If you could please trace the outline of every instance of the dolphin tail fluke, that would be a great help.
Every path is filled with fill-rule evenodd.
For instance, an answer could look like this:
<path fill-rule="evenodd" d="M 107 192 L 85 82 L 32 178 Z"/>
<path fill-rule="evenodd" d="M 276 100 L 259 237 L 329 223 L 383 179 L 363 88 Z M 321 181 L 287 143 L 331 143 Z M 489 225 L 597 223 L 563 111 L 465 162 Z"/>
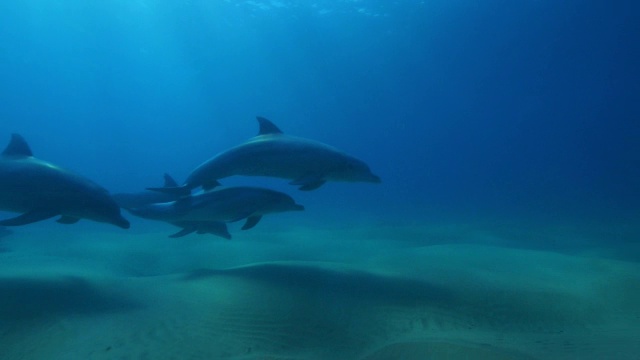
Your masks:
<path fill-rule="evenodd" d="M 0 221 L 0 225 L 7 226 L 17 226 L 24 225 L 48 219 L 57 215 L 59 213 L 50 211 L 43 210 L 41 211 L 32 211 L 24 213 L 16 217 Z"/>
<path fill-rule="evenodd" d="M 186 185 L 181 185 L 183 186 L 167 187 L 151 187 L 147 188 L 147 190 L 160 192 L 163 193 L 179 196 L 186 196 L 190 195 L 191 189 Z"/>

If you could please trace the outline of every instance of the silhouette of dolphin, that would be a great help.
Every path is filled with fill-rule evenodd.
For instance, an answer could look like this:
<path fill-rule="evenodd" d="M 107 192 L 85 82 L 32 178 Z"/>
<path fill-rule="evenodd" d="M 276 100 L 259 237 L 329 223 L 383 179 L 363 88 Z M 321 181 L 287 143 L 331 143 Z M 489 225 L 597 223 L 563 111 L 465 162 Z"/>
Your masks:
<path fill-rule="evenodd" d="M 290 184 L 299 186 L 300 190 L 310 191 L 318 188 L 328 181 L 363 182 L 381 183 L 380 178 L 372 173 L 367 165 L 362 161 L 326 144 L 313 140 L 285 135 L 279 128 L 270 121 L 262 117 L 257 117 L 259 125 L 259 132 L 257 136 L 243 143 L 217 155 L 198 166 L 188 177 L 184 184 L 179 187 L 149 188 L 151 190 L 168 193 L 189 194 L 192 189 L 201 186 L 205 191 L 220 185 L 217 180 L 223 178 L 235 175 L 254 176 L 267 176 L 280 178 L 291 179 Z"/>
<path fill-rule="evenodd" d="M 299 211 L 304 210 L 303 206 L 298 204 L 287 194 L 269 189 L 243 186 L 244 187 L 233 187 L 190 195 L 173 202 L 152 204 L 143 207 L 130 209 L 130 213 L 144 218 L 163 221 L 178 225 L 185 222 L 208 222 L 212 221 L 223 222 L 233 222 L 247 219 L 242 229 L 246 230 L 255 226 L 265 214 L 289 211 Z M 186 228 L 188 232 L 199 231 L 198 226 L 194 228 Z"/>
<path fill-rule="evenodd" d="M 9 226 L 18 226 L 32 223 L 60 215 L 58 223 L 73 224 L 83 218 L 115 225 L 125 229 L 130 227 L 129 222 L 121 216 L 120 208 L 111 197 L 107 190 L 90 180 L 63 169 L 51 163 L 35 158 L 23 137 L 17 134 L 13 134 L 10 142 L 0 156 L 0 210 L 23 213 L 16 217 L 0 221 L 0 225 Z"/>
<path fill-rule="evenodd" d="M 119 193 L 113 195 L 114 200 L 123 208 L 128 210 L 133 208 L 137 208 L 156 203 L 163 203 L 178 200 L 181 196 L 174 194 L 146 190 L 138 193 Z M 174 238 L 179 238 L 195 232 L 199 234 L 211 234 L 228 239 L 232 239 L 228 231 L 227 226 L 224 222 L 216 221 L 181 221 L 172 224 L 183 229 L 169 237 Z M 164 174 L 164 187 L 178 187 L 177 182 L 168 174 Z"/>

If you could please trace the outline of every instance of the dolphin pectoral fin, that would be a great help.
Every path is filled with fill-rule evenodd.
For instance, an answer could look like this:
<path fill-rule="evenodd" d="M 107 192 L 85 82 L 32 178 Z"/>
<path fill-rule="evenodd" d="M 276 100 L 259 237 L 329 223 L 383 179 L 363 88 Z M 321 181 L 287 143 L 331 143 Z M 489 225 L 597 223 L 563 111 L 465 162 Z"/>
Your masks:
<path fill-rule="evenodd" d="M 56 222 L 63 224 L 73 224 L 77 223 L 80 219 L 80 218 L 69 216 L 63 216 L 56 220 Z"/>
<path fill-rule="evenodd" d="M 0 221 L 0 225 L 9 226 L 17 226 L 24 225 L 48 219 L 55 216 L 59 214 L 58 212 L 46 210 L 34 210 L 22 214 L 16 217 Z"/>
<path fill-rule="evenodd" d="M 256 216 L 252 216 L 248 217 L 245 223 L 241 228 L 243 230 L 247 230 L 252 228 L 261 220 L 262 216 L 260 215 L 254 215 Z"/>
<path fill-rule="evenodd" d="M 221 183 L 216 180 L 212 180 L 214 181 L 204 182 L 202 185 L 202 187 L 204 191 L 208 191 L 214 189 L 214 188 L 222 185 Z"/>
<path fill-rule="evenodd" d="M 309 191 L 314 190 L 318 188 L 323 185 L 326 181 L 322 176 L 316 175 L 306 175 L 301 177 L 290 182 L 289 184 L 294 185 L 300 185 L 299 190 L 305 191 Z"/>
<path fill-rule="evenodd" d="M 196 228 L 194 227 L 186 227 L 181 230 L 169 236 L 171 238 L 177 238 L 185 236 L 192 233 L 196 231 Z"/>

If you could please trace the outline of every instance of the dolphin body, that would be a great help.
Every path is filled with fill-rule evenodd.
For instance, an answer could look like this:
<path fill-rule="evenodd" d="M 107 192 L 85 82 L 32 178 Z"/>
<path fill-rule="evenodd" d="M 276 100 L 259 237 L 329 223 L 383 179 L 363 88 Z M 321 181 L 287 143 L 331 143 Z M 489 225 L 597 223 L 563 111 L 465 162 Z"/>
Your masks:
<path fill-rule="evenodd" d="M 26 141 L 19 134 L 13 134 L 10 142 L 0 156 L 0 210 L 23 213 L 16 217 L 0 221 L 0 225 L 9 226 L 25 225 L 57 216 L 62 216 L 56 221 L 66 224 L 73 224 L 83 218 L 115 225 L 127 229 L 131 224 L 120 214 L 120 208 L 111 197 L 107 190 L 90 180 L 63 169 L 53 164 L 34 157 Z"/>
<path fill-rule="evenodd" d="M 128 210 L 143 207 L 152 204 L 169 202 L 178 200 L 181 196 L 174 194 L 146 190 L 138 193 L 122 193 L 114 194 L 113 197 L 116 202 L 121 207 Z M 227 226 L 224 222 L 216 221 L 180 221 L 172 224 L 183 229 L 178 232 L 169 236 L 172 238 L 179 238 L 195 232 L 199 234 L 212 234 L 227 239 L 231 239 L 231 235 L 228 231 Z M 180 185 L 168 174 L 164 174 L 164 187 L 176 187 Z"/>
<path fill-rule="evenodd" d="M 188 177 L 183 185 L 179 187 L 149 188 L 149 190 L 187 194 L 193 189 L 201 185 L 204 190 L 209 190 L 219 185 L 217 180 L 235 175 L 254 176 L 264 176 L 291 179 L 290 184 L 298 186 L 300 190 L 308 191 L 317 189 L 327 181 L 364 182 L 381 183 L 380 178 L 372 173 L 367 164 L 333 147 L 317 141 L 285 135 L 279 128 L 270 121 L 262 117 L 257 117 L 259 125 L 259 131 L 258 135 L 241 144 L 219 154 L 198 166 Z"/>
<path fill-rule="evenodd" d="M 130 209 L 131 213 L 144 218 L 168 222 L 178 226 L 187 225 L 184 231 L 188 233 L 195 232 L 207 232 L 204 227 L 199 227 L 204 222 L 233 222 L 247 219 L 242 229 L 246 230 L 255 226 L 265 214 L 289 211 L 302 211 L 304 207 L 295 203 L 291 197 L 284 193 L 263 188 L 244 187 L 233 187 L 190 195 L 173 202 L 152 204 L 143 207 Z M 189 227 L 194 221 L 196 226 Z"/>

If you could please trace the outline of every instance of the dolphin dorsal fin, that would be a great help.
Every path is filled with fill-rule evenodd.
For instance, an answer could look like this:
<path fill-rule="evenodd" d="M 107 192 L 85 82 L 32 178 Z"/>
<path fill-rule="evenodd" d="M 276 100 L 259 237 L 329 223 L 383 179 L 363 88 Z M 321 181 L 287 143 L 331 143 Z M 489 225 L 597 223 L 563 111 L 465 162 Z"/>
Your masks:
<path fill-rule="evenodd" d="M 10 142 L 2 153 L 2 155 L 9 156 L 20 156 L 29 157 L 33 156 L 32 152 L 29 146 L 25 140 L 21 135 L 13 133 Z"/>
<path fill-rule="evenodd" d="M 179 187 L 178 183 L 168 174 L 166 172 L 164 175 L 164 187 L 171 187 L 171 188 L 175 187 Z"/>
<path fill-rule="evenodd" d="M 259 123 L 259 131 L 258 135 L 275 134 L 282 134 L 283 132 L 274 124 L 269 120 L 263 117 L 257 116 L 259 117 L 256 117 Z"/>

